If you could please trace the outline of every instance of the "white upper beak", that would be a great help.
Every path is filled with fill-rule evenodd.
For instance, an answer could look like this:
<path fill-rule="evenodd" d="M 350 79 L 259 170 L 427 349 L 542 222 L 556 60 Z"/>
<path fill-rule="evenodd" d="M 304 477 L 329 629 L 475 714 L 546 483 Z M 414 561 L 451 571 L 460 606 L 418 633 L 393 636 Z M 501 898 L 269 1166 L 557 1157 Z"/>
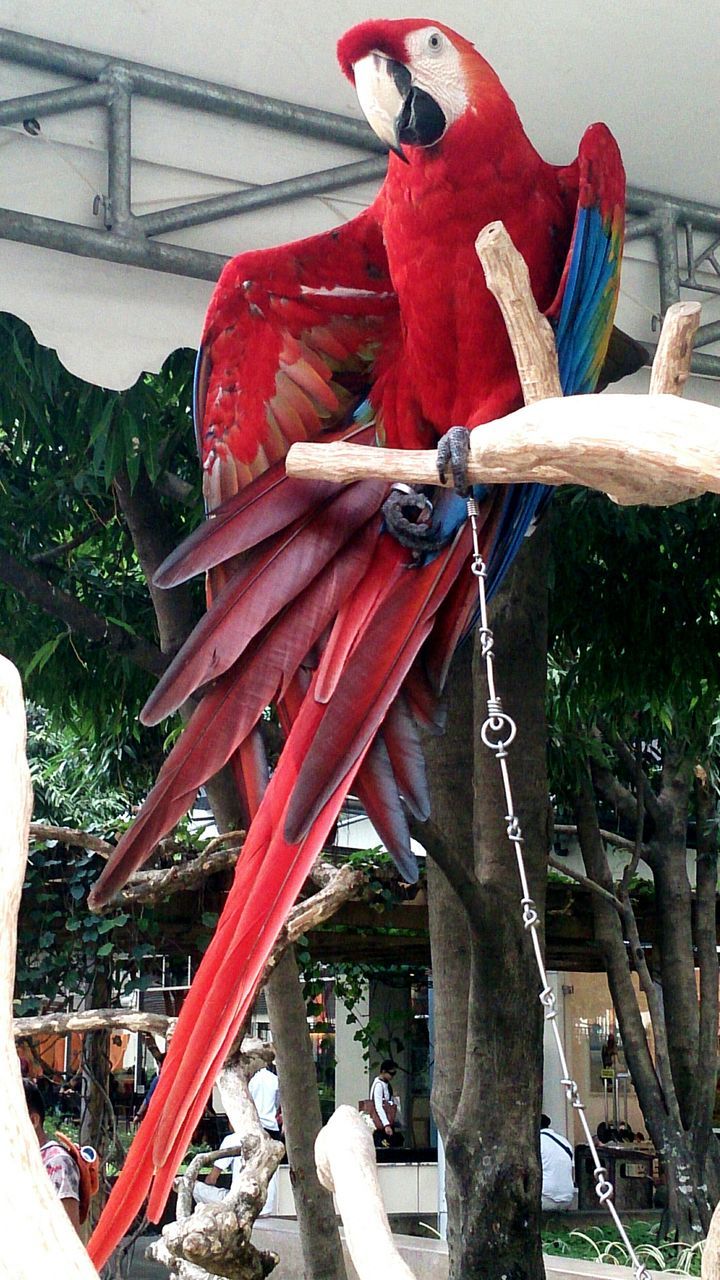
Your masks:
<path fill-rule="evenodd" d="M 353 67 L 356 91 L 361 108 L 369 124 L 380 140 L 392 150 L 402 155 L 398 139 L 398 120 L 404 104 L 404 98 L 398 87 L 395 74 L 400 65 L 378 53 L 374 52 L 357 61 Z"/>

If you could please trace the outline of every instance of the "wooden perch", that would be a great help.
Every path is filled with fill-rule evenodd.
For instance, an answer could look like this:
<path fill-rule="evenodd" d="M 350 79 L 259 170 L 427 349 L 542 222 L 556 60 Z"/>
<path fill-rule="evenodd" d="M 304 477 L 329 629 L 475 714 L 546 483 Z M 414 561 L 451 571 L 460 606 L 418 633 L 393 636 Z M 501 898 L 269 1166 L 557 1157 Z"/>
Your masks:
<path fill-rule="evenodd" d="M 0 1146 L 5 1156 L 0 1167 L 0 1202 L 3 1208 L 2 1273 L 16 1280 L 34 1280 L 51 1274 L 59 1280 L 97 1280 L 97 1275 L 52 1186 L 41 1159 L 37 1139 L 29 1120 L 13 1036 L 12 1013 L 18 908 L 25 872 L 32 793 L 25 751 L 25 720 L 20 679 L 13 665 L 0 656 L 0 902 L 3 908 L 0 923 L 0 1080 L 2 1099 L 0 1110 Z"/>
<path fill-rule="evenodd" d="M 534 304 L 525 263 L 500 223 L 492 223 L 481 232 L 476 245 L 489 287 L 501 307 L 515 355 L 526 404 L 521 410 L 473 430 L 467 476 L 475 483 L 541 482 L 549 485 L 580 484 L 605 492 L 618 504 L 670 505 L 707 492 L 720 492 L 720 408 L 678 398 L 688 376 L 693 336 L 699 322 L 700 306 L 696 303 L 676 303 L 667 314 L 653 366 L 650 397 L 622 394 L 562 398 L 552 329 Z M 342 483 L 371 476 L 414 485 L 438 485 L 434 451 L 377 449 L 341 443 L 327 444 L 294 444 L 287 457 L 287 472 L 294 477 L 332 479 Z"/>

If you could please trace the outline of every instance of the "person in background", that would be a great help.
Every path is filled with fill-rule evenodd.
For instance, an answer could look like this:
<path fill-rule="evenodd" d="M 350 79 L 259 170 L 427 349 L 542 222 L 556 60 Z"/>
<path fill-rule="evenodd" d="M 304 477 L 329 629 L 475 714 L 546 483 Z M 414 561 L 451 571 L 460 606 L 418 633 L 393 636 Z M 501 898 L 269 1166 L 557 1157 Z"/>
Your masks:
<path fill-rule="evenodd" d="M 541 1117 L 540 1148 L 542 1171 L 542 1209 L 546 1211 L 564 1211 L 570 1208 L 574 1198 L 573 1159 L 573 1150 L 567 1139 L 552 1130 L 550 1118 L 544 1113 Z"/>
<path fill-rule="evenodd" d="M 34 1083 L 28 1080 L 23 1080 L 26 1102 L 31 1122 L 37 1138 L 44 1167 L 67 1215 L 76 1231 L 80 1234 L 80 1177 L 77 1165 L 68 1152 L 45 1133 L 45 1105 L 39 1089 Z"/>
<path fill-rule="evenodd" d="M 281 1140 L 278 1116 L 280 1108 L 278 1077 L 269 1067 L 263 1067 L 248 1080 L 248 1090 L 256 1109 L 261 1124 L 267 1135 L 277 1141 Z M 242 1156 L 218 1157 L 204 1182 L 197 1181 L 193 1189 L 193 1197 L 197 1203 L 211 1203 L 224 1200 L 228 1194 L 228 1189 L 216 1185 L 222 1172 L 231 1171 L 231 1191 L 235 1190 L 244 1164 Z M 278 1196 L 278 1177 L 275 1171 L 268 1184 L 266 1201 L 258 1216 L 272 1216 L 277 1212 Z M 223 1150 L 239 1146 L 242 1138 L 232 1131 L 222 1141 L 219 1149 Z"/>
<path fill-rule="evenodd" d="M 271 1138 L 280 1141 L 280 1127 L 278 1121 L 278 1114 L 280 1109 L 278 1077 L 271 1068 L 266 1066 L 254 1073 L 248 1081 L 248 1089 L 262 1126 Z"/>
<path fill-rule="evenodd" d="M 196 1203 L 212 1203 L 224 1200 L 229 1192 L 236 1189 L 237 1182 L 244 1165 L 242 1156 L 228 1157 L 218 1157 L 204 1181 L 197 1180 L 193 1188 L 193 1197 Z M 241 1142 L 240 1136 L 231 1131 L 222 1141 L 220 1149 L 237 1148 Z M 216 1186 L 221 1173 L 231 1171 L 231 1189 Z"/>
<path fill-rule="evenodd" d="M 282 1141 L 279 1119 L 280 1107 L 279 1082 L 274 1067 L 266 1066 L 253 1074 L 248 1081 L 248 1089 L 262 1126 L 269 1137 L 277 1141 Z M 271 1216 L 277 1214 L 279 1188 L 278 1183 L 278 1175 L 277 1170 L 272 1176 L 268 1185 L 266 1201 L 259 1216 Z"/>
<path fill-rule="evenodd" d="M 382 1062 L 377 1076 L 372 1083 L 370 1091 L 370 1098 L 383 1128 L 376 1128 L 373 1136 L 376 1147 L 398 1147 L 403 1145 L 404 1139 L 397 1126 L 398 1102 L 394 1099 L 392 1082 L 398 1070 L 397 1064 L 391 1059 L 387 1059 Z"/>

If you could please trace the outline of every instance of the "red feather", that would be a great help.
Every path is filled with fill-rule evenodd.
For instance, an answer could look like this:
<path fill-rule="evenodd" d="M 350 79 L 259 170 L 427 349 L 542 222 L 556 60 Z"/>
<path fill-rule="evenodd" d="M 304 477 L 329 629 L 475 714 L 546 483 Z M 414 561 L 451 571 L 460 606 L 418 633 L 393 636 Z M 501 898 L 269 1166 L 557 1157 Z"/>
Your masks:
<path fill-rule="evenodd" d="M 145 724 L 155 724 L 180 706 L 197 689 L 226 672 L 268 623 L 315 578 L 320 570 L 379 508 L 387 492 L 387 485 L 379 481 L 367 481 L 335 494 L 320 510 L 306 515 L 269 541 L 264 549 L 255 553 L 230 579 L 213 600 L 209 609 L 166 671 L 143 709 L 142 719 Z"/>

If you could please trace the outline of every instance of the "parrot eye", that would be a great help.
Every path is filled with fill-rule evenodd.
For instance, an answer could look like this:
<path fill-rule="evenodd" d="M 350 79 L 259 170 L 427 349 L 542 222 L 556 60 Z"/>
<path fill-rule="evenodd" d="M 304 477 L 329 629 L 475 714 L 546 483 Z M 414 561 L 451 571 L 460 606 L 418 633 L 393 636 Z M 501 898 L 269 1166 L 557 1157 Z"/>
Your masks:
<path fill-rule="evenodd" d="M 436 55 L 442 51 L 443 45 L 443 36 L 437 31 L 431 31 L 427 38 L 427 49 L 431 54 Z"/>

